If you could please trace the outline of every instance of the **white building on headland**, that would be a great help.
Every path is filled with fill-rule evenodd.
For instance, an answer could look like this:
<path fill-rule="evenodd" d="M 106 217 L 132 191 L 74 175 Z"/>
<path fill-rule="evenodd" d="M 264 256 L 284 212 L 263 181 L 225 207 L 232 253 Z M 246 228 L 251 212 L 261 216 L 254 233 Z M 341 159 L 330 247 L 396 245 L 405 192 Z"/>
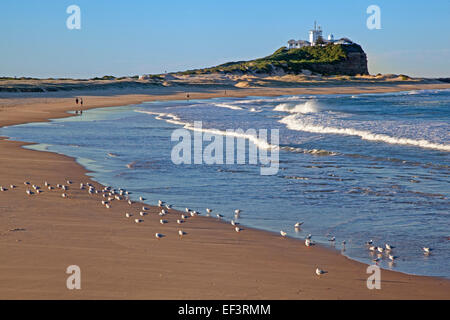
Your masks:
<path fill-rule="evenodd" d="M 326 45 L 330 43 L 336 44 L 340 44 L 349 45 L 353 43 L 350 39 L 346 38 L 342 38 L 335 41 L 333 34 L 329 34 L 327 39 L 324 39 L 322 35 L 322 30 L 321 26 L 318 26 L 315 21 L 314 25 L 314 29 L 309 31 L 309 41 L 303 40 L 292 40 L 294 39 L 288 41 L 288 49 L 294 49 L 301 48 L 307 46 L 313 46 L 318 45 L 318 40 L 321 39 L 321 45 Z"/>

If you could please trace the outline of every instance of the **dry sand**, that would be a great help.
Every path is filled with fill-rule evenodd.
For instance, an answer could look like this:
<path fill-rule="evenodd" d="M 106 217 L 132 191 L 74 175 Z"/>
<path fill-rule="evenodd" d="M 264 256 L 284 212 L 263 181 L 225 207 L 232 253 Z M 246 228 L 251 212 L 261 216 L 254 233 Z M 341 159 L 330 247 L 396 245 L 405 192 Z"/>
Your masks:
<path fill-rule="evenodd" d="M 0 140 L 0 184 L 10 190 L 0 193 L 0 299 L 450 299 L 450 281 L 438 278 L 415 276 L 382 270 L 382 290 L 367 290 L 367 265 L 347 259 L 336 251 L 317 246 L 307 248 L 301 241 L 281 237 L 277 234 L 245 228 L 241 233 L 236 233 L 230 224 L 201 216 L 189 218 L 182 228 L 187 234 L 182 240 L 177 236 L 179 213 L 172 211 L 166 216 L 169 223 L 161 226 L 156 208 L 152 207 L 148 216 L 144 217 L 144 223 L 136 224 L 125 216 L 125 212 L 132 212 L 136 217 L 142 205 L 134 204 L 132 208 L 124 201 L 114 201 L 110 210 L 101 205 L 101 195 L 89 196 L 86 190 L 79 190 L 79 182 L 90 182 L 85 170 L 71 158 L 53 153 L 33 151 L 22 148 L 25 143 Z M 0 99 L 0 126 L 16 124 L 67 116 L 66 111 L 76 109 L 71 92 L 67 98 L 29 98 L 25 95 Z M 330 93 L 350 93 L 420 89 L 438 86 L 398 86 L 277 89 L 273 88 L 251 89 L 238 89 L 226 92 L 228 96 Z M 132 104 L 144 101 L 168 99 L 185 99 L 185 91 L 173 89 L 162 92 L 153 92 L 149 95 L 135 94 L 118 96 L 104 93 L 84 97 L 85 109 L 97 107 Z M 42 186 L 46 180 L 53 185 L 64 184 L 68 178 L 73 181 L 66 200 L 61 197 L 61 191 L 43 189 L 43 194 L 26 196 L 24 180 Z M 81 290 L 67 290 L 65 269 L 70 265 L 78 265 L 81 269 Z M 191 88 L 190 96 L 194 99 L 223 96 L 223 90 L 194 92 Z M 314 273 L 317 265 L 330 272 L 320 277 Z M 167 236 L 158 241 L 154 236 L 156 231 Z M 10 184 L 17 185 L 16 189 L 9 189 Z"/>

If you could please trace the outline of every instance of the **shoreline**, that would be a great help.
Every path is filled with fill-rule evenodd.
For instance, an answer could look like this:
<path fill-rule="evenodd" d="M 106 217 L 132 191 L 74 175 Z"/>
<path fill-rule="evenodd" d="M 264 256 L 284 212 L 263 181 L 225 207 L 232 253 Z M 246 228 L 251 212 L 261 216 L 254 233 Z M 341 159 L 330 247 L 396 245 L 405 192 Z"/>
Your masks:
<path fill-rule="evenodd" d="M 0 252 L 8 261 L 0 266 L 0 280 L 8 285 L 0 289 L 0 298 L 7 299 L 33 298 L 92 299 L 222 299 L 226 298 L 245 299 L 450 299 L 450 281 L 443 278 L 413 275 L 382 269 L 382 290 L 367 290 L 365 282 L 368 276 L 365 271 L 367 265 L 342 255 L 336 250 L 322 246 L 306 248 L 301 240 L 290 238 L 284 239 L 270 232 L 248 228 L 238 234 L 225 222 L 217 223 L 216 219 L 199 216 L 188 219 L 185 225 L 188 234 L 182 241 L 177 238 L 174 223 L 158 228 L 157 207 L 151 207 L 150 215 L 143 220 L 156 220 L 136 226 L 122 216 L 129 206 L 124 203 L 114 204 L 105 217 L 105 209 L 99 203 L 101 198 L 94 199 L 76 188 L 69 191 L 69 199 L 62 199 L 59 192 L 50 192 L 26 198 L 22 179 L 41 185 L 46 178 L 53 185 L 71 178 L 75 186 L 88 181 L 97 187 L 101 186 L 86 175 L 87 171 L 72 158 L 54 153 L 31 150 L 22 147 L 31 143 L 0 139 L 0 157 L 3 163 L 1 184 L 14 183 L 19 187 L 0 194 L 0 225 L 7 225 L 10 230 L 27 224 L 24 232 L 11 232 L 0 230 Z M 72 116 L 66 112 L 76 109 L 72 98 L 42 98 L 48 101 L 26 101 L 24 107 L 19 99 L 0 104 L 0 127 Z M 144 101 L 185 99 L 184 92 L 175 92 L 171 95 L 149 96 L 140 95 L 87 97 L 83 110 L 95 108 L 137 104 Z M 92 276 L 86 280 L 88 289 L 76 292 L 65 289 L 65 267 L 70 259 L 65 250 L 74 254 L 81 262 L 80 267 Z M 279 95 L 280 88 L 236 90 L 239 95 Z M 221 91 L 213 93 L 190 92 L 191 99 L 201 99 L 221 96 Z M 155 240 L 152 231 L 167 230 L 167 238 Z M 330 273 L 318 278 L 314 273 L 316 264 Z M 297 94 L 313 94 L 311 88 L 301 88 Z M 80 237 L 85 229 L 97 229 L 95 233 L 88 232 L 88 238 Z M 169 223 L 180 213 L 171 212 L 168 216 Z M 152 258 L 133 252 L 135 246 Z M 41 269 L 33 274 L 34 261 Z M 102 265 L 111 279 L 101 274 Z M 68 217 L 57 214 L 63 208 Z M 22 272 L 32 284 L 28 287 Z M 38 283 L 44 286 L 45 290 L 36 289 Z M 51 285 L 42 284 L 44 279 L 50 280 Z M 83 212 L 80 208 L 88 208 L 90 213 Z M 397 87 L 395 91 L 405 91 L 403 87 Z M 188 261 L 184 269 L 179 263 Z M 12 203 L 18 203 L 17 208 L 11 208 Z M 116 289 L 111 282 L 120 283 Z M 203 248 L 195 251 L 192 245 Z M 180 283 L 187 284 L 179 291 Z M 13 197 L 5 202 L 5 195 Z M 155 271 L 149 276 L 148 269 Z M 116 266 L 106 262 L 117 262 Z M 62 261 L 55 260 L 54 254 Z M 208 275 L 213 272 L 212 280 Z M 42 263 L 40 257 L 46 257 Z M 64 172 L 71 172 L 70 177 Z"/>

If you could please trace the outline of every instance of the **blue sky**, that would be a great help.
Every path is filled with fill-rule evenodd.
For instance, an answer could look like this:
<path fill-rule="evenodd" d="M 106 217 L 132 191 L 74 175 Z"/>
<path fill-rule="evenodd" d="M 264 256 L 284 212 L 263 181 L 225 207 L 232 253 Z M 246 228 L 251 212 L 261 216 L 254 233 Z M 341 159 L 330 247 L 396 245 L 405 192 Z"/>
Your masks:
<path fill-rule="evenodd" d="M 323 0 L 319 1 L 285 0 L 272 1 L 260 0 L 168 0 L 164 1 L 144 0 L 115 1 L 109 0 L 26 0 L 1 0 L 0 5 L 0 76 L 69 77 L 81 78 L 108 75 L 118 76 L 176 71 L 215 65 L 220 63 L 266 56 L 282 46 L 290 39 L 307 39 L 308 31 L 316 19 L 323 29 L 325 34 L 332 33 L 337 37 L 345 36 L 362 45 L 368 55 L 370 73 L 401 73 L 415 76 L 450 77 L 450 0 L 418 1 L 394 0 Z M 66 8 L 74 3 L 81 8 L 81 30 L 70 30 L 66 28 Z M 370 30 L 366 28 L 367 6 L 375 4 L 381 8 L 381 30 Z"/>

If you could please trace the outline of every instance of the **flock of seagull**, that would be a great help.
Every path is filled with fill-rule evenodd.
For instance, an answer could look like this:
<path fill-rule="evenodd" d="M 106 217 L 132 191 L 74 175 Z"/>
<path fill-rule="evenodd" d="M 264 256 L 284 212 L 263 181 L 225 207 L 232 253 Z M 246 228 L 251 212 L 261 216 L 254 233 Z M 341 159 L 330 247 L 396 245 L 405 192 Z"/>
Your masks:
<path fill-rule="evenodd" d="M 110 209 L 113 201 L 125 201 L 131 206 L 134 202 L 129 198 L 130 192 L 123 189 L 114 189 L 111 187 L 103 187 L 103 189 L 97 189 L 90 183 L 80 183 L 80 190 L 87 190 L 89 195 L 102 195 L 101 203 L 105 208 Z M 391 265 L 398 257 L 393 254 L 394 246 L 386 243 L 384 246 L 375 246 L 372 240 L 368 240 L 365 244 L 371 254 L 376 256 L 371 260 L 377 264 L 385 257 L 389 259 Z M 54 187 L 45 180 L 44 185 L 48 190 L 62 190 L 61 198 L 69 198 L 68 192 L 69 186 L 73 184 L 72 180 L 67 180 L 66 185 L 56 184 Z M 169 221 L 163 218 L 173 207 L 160 199 L 158 202 L 160 221 L 161 225 L 167 224 Z M 199 212 L 186 208 L 184 213 L 176 221 L 178 225 L 182 225 L 190 217 L 194 217 L 201 214 Z M 41 187 L 25 180 L 26 194 L 29 196 L 42 193 Z M 236 220 L 239 219 L 242 210 L 236 209 L 234 212 L 234 218 L 230 222 L 236 233 L 243 231 Z M 145 217 L 150 209 L 143 203 L 146 199 L 142 196 L 138 198 L 142 205 L 139 215 L 141 217 Z M 309 247 L 315 245 L 312 239 L 312 235 L 308 234 L 305 238 L 304 246 Z M 300 231 L 304 222 L 298 222 L 293 226 L 296 232 Z M 430 255 L 433 249 L 428 247 L 423 247 L 422 250 L 425 255 Z M 320 276 L 328 272 L 317 267 L 315 273 Z M 181 239 L 187 234 L 182 229 L 178 229 L 178 234 Z M 161 233 L 155 233 L 155 239 L 161 239 L 166 236 Z M 211 217 L 213 210 L 206 207 L 206 216 Z M 285 230 L 280 230 L 281 237 L 286 238 L 288 234 Z M 137 224 L 143 223 L 144 219 L 136 218 L 133 221 Z M 124 217 L 131 218 L 134 216 L 132 213 L 126 212 Z M 334 244 L 337 239 L 333 236 L 327 240 Z M 216 212 L 215 216 L 220 220 L 225 216 Z M 7 188 L 0 186 L 0 192 L 7 192 Z M 9 189 L 16 189 L 17 186 L 10 184 Z M 341 244 L 345 248 L 346 242 L 344 239 Z"/>

